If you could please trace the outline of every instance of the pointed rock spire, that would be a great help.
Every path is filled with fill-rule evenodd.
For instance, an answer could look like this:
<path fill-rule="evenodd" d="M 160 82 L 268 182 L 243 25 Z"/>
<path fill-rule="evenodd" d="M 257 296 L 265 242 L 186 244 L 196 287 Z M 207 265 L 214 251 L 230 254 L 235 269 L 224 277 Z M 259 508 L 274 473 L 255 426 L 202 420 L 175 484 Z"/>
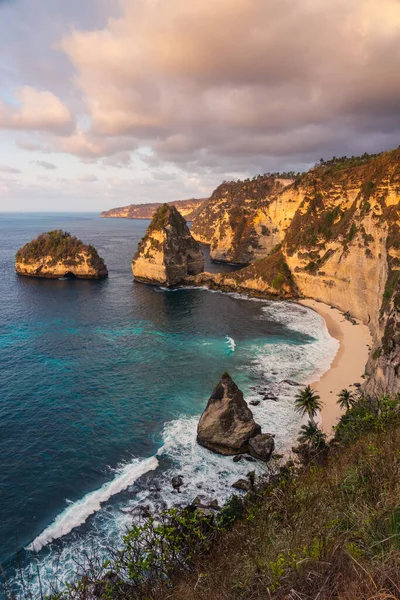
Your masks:
<path fill-rule="evenodd" d="M 199 444 L 219 454 L 231 455 L 249 452 L 249 439 L 261 433 L 261 428 L 254 420 L 253 415 L 244 399 L 243 394 L 228 373 L 224 373 L 220 381 L 214 389 L 206 408 L 199 421 L 197 432 L 197 440 Z"/>
<path fill-rule="evenodd" d="M 185 220 L 173 205 L 164 204 L 157 210 L 137 251 L 132 264 L 132 269 L 135 279 L 146 283 L 159 284 L 169 287 L 182 283 L 187 275 L 196 275 L 204 270 L 204 257 L 199 243 L 193 239 Z"/>

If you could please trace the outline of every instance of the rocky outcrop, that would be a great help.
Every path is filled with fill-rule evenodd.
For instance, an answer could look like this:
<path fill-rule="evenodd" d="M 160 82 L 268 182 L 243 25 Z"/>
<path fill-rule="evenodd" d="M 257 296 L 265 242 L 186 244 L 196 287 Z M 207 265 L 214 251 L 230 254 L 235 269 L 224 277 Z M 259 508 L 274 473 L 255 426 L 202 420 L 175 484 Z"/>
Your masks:
<path fill-rule="evenodd" d="M 267 462 L 270 460 L 275 447 L 274 437 L 270 434 L 261 434 L 254 437 L 249 440 L 249 451 L 250 455 L 262 461 Z"/>
<path fill-rule="evenodd" d="M 269 175 L 265 175 L 249 180 L 224 183 L 217 188 L 206 205 L 194 220 L 192 228 L 192 235 L 200 242 L 210 244 L 210 255 L 212 260 L 220 262 L 227 262 L 239 264 L 247 264 L 258 258 L 266 256 L 282 239 L 284 230 L 290 222 L 290 215 L 294 208 L 294 201 L 287 202 L 279 211 L 269 208 L 272 201 L 292 180 Z"/>
<path fill-rule="evenodd" d="M 264 258 L 255 262 L 245 268 L 231 273 L 223 273 L 217 274 L 205 272 L 195 277 L 188 278 L 186 282 L 195 285 L 208 287 L 209 289 L 227 292 L 236 292 L 243 293 L 249 296 L 273 299 L 294 299 L 299 297 L 299 293 L 296 286 L 294 279 L 282 252 L 279 250 Z"/>
<path fill-rule="evenodd" d="M 254 420 L 253 415 L 244 399 L 243 394 L 227 373 L 225 373 L 215 388 L 199 421 L 197 432 L 197 440 L 200 445 L 219 454 L 228 455 L 233 455 L 247 452 L 249 447 L 249 439 L 261 433 L 261 428 Z"/>
<path fill-rule="evenodd" d="M 142 282 L 161 285 L 169 287 L 183 283 L 186 277 L 199 274 L 204 268 L 204 257 L 199 243 L 193 239 L 188 228 L 185 220 L 174 206 L 165 204 L 157 210 L 152 220 L 132 262 L 132 269 L 135 279 Z"/>
<path fill-rule="evenodd" d="M 162 205 L 162 203 L 147 203 L 145 204 L 132 204 L 128 206 L 120 207 L 104 211 L 100 215 L 101 218 L 117 218 L 140 219 L 152 219 L 155 213 Z M 199 213 L 207 202 L 208 198 L 195 199 L 191 199 L 171 202 L 169 204 L 176 207 L 182 216 L 188 221 L 192 221 Z"/>
<path fill-rule="evenodd" d="M 42 234 L 17 251 L 15 267 L 17 273 L 25 276 L 56 279 L 62 278 L 93 279 L 103 279 L 107 277 L 108 273 L 106 265 L 93 246 L 85 244 L 69 233 L 60 230 L 56 230 Z"/>
<path fill-rule="evenodd" d="M 253 248 L 258 247 L 261 257 L 242 270 L 219 276 L 202 274 L 202 284 L 228 291 L 236 291 L 267 297 L 275 296 L 288 298 L 300 295 L 324 302 L 349 313 L 369 326 L 375 343 L 366 370 L 368 376 L 363 387 L 369 393 L 396 393 L 400 388 L 400 321 L 399 314 L 400 302 L 400 149 L 378 155 L 336 159 L 318 165 L 278 192 L 274 192 L 267 202 L 257 209 L 256 216 L 270 232 L 272 223 L 275 228 L 273 242 L 280 238 L 279 251 L 275 248 L 268 252 L 265 234 L 258 232 L 251 244 Z M 227 206 L 225 215 L 215 210 L 213 226 L 208 218 L 203 228 L 195 221 L 193 228 L 195 233 L 200 232 L 210 241 L 231 212 L 235 216 L 238 210 Z M 232 243 L 232 250 L 225 255 L 239 263 L 231 232 L 223 235 L 227 249 Z M 199 222 L 205 211 L 210 216 L 213 205 L 214 193 L 209 203 L 198 217 Z"/>

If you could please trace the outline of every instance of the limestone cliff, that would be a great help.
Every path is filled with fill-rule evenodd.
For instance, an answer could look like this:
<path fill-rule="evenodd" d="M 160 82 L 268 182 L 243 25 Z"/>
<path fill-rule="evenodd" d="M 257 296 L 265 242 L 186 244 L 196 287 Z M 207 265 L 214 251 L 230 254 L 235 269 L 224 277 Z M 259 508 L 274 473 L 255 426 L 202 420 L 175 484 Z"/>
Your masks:
<path fill-rule="evenodd" d="M 164 285 L 168 287 L 182 283 L 187 276 L 196 275 L 204 270 L 204 257 L 199 243 L 193 239 L 188 228 L 185 220 L 174 206 L 163 204 L 156 212 L 148 228 L 145 236 L 141 242 L 132 263 L 132 270 L 136 280 L 148 283 Z"/>
<path fill-rule="evenodd" d="M 147 203 L 145 204 L 133 204 L 104 211 L 100 215 L 101 218 L 117 218 L 140 219 L 152 219 L 158 208 L 162 207 L 162 203 Z M 169 204 L 176 207 L 182 216 L 188 221 L 192 221 L 202 209 L 205 204 L 208 200 L 207 198 L 196 199 L 192 199 L 170 202 Z"/>
<path fill-rule="evenodd" d="M 101 259 L 93 246 L 85 244 L 69 233 L 58 230 L 42 234 L 17 251 L 15 267 L 17 273 L 25 276 L 55 279 L 65 277 L 83 279 L 105 279 L 108 275 L 107 268 L 102 257 Z"/>
<path fill-rule="evenodd" d="M 400 390 L 400 319 L 398 313 L 400 305 L 400 149 L 371 157 L 367 155 L 359 158 L 337 159 L 318 165 L 270 198 L 267 204 L 258 209 L 256 218 L 269 219 L 277 229 L 275 241 L 280 238 L 280 249 L 237 272 L 216 277 L 202 274 L 202 281 L 223 289 L 235 289 L 254 294 L 270 296 L 275 288 L 276 295 L 287 297 L 301 295 L 331 304 L 361 320 L 370 327 L 375 342 L 367 368 L 366 390 L 376 392 Z M 257 239 L 262 254 L 268 248 L 261 234 Z M 230 231 L 223 240 L 227 248 L 232 240 Z M 218 230 L 221 219 L 219 215 L 213 231 Z M 277 264 L 280 275 L 277 280 Z"/>
<path fill-rule="evenodd" d="M 266 256 L 282 239 L 283 233 L 290 221 L 290 215 L 296 208 L 295 200 L 290 196 L 283 205 L 270 209 L 271 203 L 278 193 L 291 183 L 292 179 L 285 179 L 272 175 L 265 175 L 249 180 L 224 183 L 215 190 L 209 201 L 195 219 L 191 230 L 193 237 L 203 243 L 210 244 L 210 257 L 215 261 L 247 264 L 254 260 Z"/>
<path fill-rule="evenodd" d="M 274 299 L 294 299 L 299 297 L 299 295 L 294 279 L 282 252 L 279 249 L 262 259 L 257 260 L 248 266 L 235 272 L 218 274 L 205 272 L 191 278 L 187 278 L 187 283 L 193 283 L 194 285 L 205 286 L 215 290 L 244 293 L 253 297 L 258 297 Z"/>

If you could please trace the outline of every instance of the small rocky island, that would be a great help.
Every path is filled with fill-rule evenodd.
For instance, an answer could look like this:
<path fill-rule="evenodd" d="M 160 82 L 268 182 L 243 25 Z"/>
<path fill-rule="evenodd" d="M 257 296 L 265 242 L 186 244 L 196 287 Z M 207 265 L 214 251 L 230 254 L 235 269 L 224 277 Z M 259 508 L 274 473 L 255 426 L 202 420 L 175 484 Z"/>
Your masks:
<path fill-rule="evenodd" d="M 165 204 L 158 208 L 137 251 L 132 263 L 132 269 L 135 279 L 142 282 L 161 285 L 169 287 L 183 283 L 186 277 L 199 274 L 204 270 L 204 257 L 199 243 L 193 239 L 185 220 L 175 207 L 171 205 Z"/>
<path fill-rule="evenodd" d="M 260 425 L 255 422 L 252 413 L 244 399 L 243 394 L 228 373 L 224 373 L 220 381 L 215 387 L 198 424 L 197 435 L 197 440 L 200 445 L 216 453 L 226 455 L 235 455 L 247 453 L 260 460 L 267 462 L 271 457 L 274 447 L 274 437 L 269 434 L 262 434 Z"/>
<path fill-rule="evenodd" d="M 107 277 L 108 273 L 106 265 L 93 246 L 84 244 L 81 240 L 67 232 L 60 230 L 54 230 L 40 235 L 17 251 L 15 269 L 18 274 L 25 276 L 55 279 L 62 278 L 93 279 L 103 279 Z"/>

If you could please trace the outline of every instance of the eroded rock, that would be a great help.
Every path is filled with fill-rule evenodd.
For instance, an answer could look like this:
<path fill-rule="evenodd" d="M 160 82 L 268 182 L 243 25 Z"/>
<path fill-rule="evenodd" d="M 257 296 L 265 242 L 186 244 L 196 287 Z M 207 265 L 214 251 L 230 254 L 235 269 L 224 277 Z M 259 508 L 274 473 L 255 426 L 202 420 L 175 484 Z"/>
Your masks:
<path fill-rule="evenodd" d="M 249 451 L 250 455 L 262 461 L 267 462 L 270 460 L 275 447 L 274 439 L 272 435 L 267 433 L 268 434 L 261 434 L 254 437 L 249 440 Z"/>
<path fill-rule="evenodd" d="M 132 269 L 135 279 L 142 282 L 161 285 L 169 287 L 183 283 L 186 277 L 196 275 L 204 271 L 204 257 L 199 243 L 193 239 L 188 228 L 185 220 L 174 206 L 164 204 L 157 210 L 137 251 L 132 263 Z"/>
<path fill-rule="evenodd" d="M 90 245 L 86 245 L 79 239 L 67 232 L 60 230 L 54 230 L 40 235 L 17 251 L 15 269 L 19 275 L 52 279 L 68 278 L 73 279 L 104 279 L 109 275 L 103 259 L 99 256 L 95 248 Z"/>
<path fill-rule="evenodd" d="M 197 440 L 200 445 L 219 454 L 231 455 L 244 453 L 248 451 L 249 441 L 252 437 L 261 433 L 261 428 L 254 420 L 253 415 L 243 397 L 242 393 L 229 375 L 225 373 L 215 388 L 199 421 L 197 432 Z"/>

